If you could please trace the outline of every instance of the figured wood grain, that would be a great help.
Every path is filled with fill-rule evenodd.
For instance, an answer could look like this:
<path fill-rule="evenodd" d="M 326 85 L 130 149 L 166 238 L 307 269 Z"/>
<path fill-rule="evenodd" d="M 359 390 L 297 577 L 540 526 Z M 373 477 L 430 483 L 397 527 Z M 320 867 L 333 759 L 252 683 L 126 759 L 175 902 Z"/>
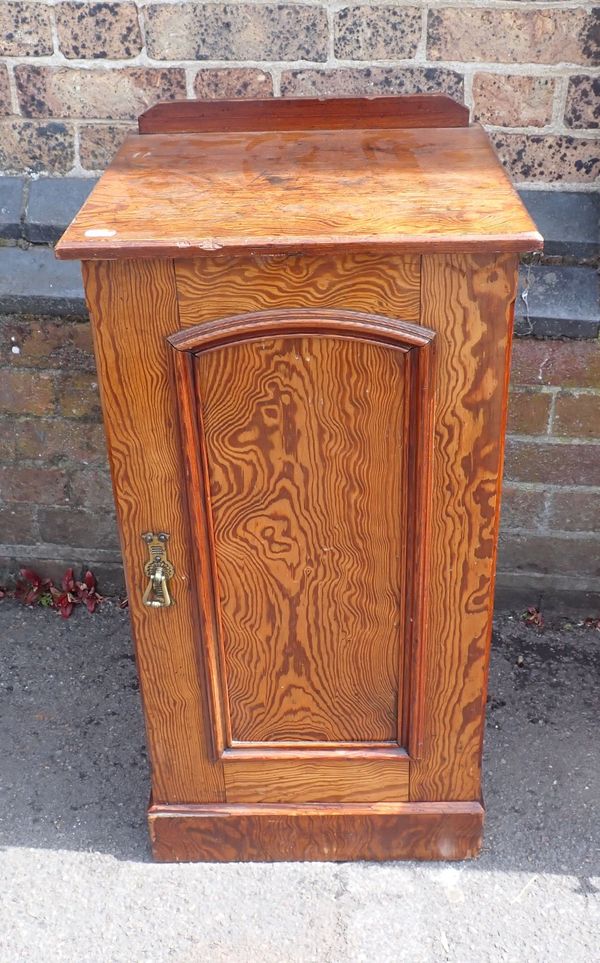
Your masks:
<path fill-rule="evenodd" d="M 362 251 L 373 253 L 405 253 L 467 251 L 527 251 L 541 248 L 542 240 L 480 127 L 384 130 L 293 131 L 130 135 L 56 247 L 58 258 L 90 258 L 190 257 L 195 255 Z"/>
<path fill-rule="evenodd" d="M 436 330 L 436 401 L 431 524 L 428 652 L 426 657 L 424 754 L 411 765 L 411 800 L 479 799 L 481 756 L 492 609 L 511 330 L 517 279 L 517 258 L 506 255 L 493 258 L 484 255 L 424 257 L 422 271 L 422 322 Z"/>
<path fill-rule="evenodd" d="M 138 124 L 140 133 L 218 131 L 256 131 L 370 128 L 441 127 L 469 126 L 469 109 L 445 95 L 429 94 L 367 98 L 334 98 L 322 100 L 307 98 L 274 98 L 253 100 L 193 101 L 186 100 L 156 104 L 140 116 Z"/>
<path fill-rule="evenodd" d="M 151 806 L 149 813 L 150 834 L 154 856 L 158 861 L 235 861 L 352 860 L 361 859 L 384 860 L 410 859 L 427 860 L 456 860 L 475 857 L 480 850 L 484 808 L 477 802 L 455 803 L 392 803 L 320 805 L 237 804 L 188 807 L 169 807 Z"/>
<path fill-rule="evenodd" d="M 158 801 L 208 801 L 226 798 L 221 766 L 211 761 L 207 701 L 200 684 L 198 633 L 190 576 L 192 564 L 181 474 L 182 459 L 177 430 L 176 395 L 169 380 L 167 335 L 178 328 L 174 274 L 172 262 L 86 263 L 83 267 L 87 301 L 91 314 L 107 441 L 118 513 L 131 617 L 151 760 L 153 797 Z M 147 581 L 143 570 L 148 550 L 140 535 L 148 530 L 169 532 L 168 554 L 176 569 L 170 588 L 175 604 L 167 609 L 148 608 L 141 603 Z"/>
<path fill-rule="evenodd" d="M 285 255 L 266 257 L 210 257 L 176 261 L 177 290 L 181 324 L 186 326 L 244 311 L 256 311 L 278 306 L 295 306 L 323 308 L 343 308 L 391 316 L 418 323 L 420 314 L 420 258 L 413 255 L 383 255 L 340 252 L 338 256 Z"/>
<path fill-rule="evenodd" d="M 405 373 L 403 352 L 376 344 L 332 338 L 293 337 L 247 342 L 199 354 L 196 359 L 197 388 L 205 435 L 232 739 L 263 741 L 283 739 L 344 741 L 393 739 L 397 731 L 398 669 L 401 653 L 401 598 L 404 592 L 404 574 L 399 566 L 406 523 L 402 516 Z"/>
<path fill-rule="evenodd" d="M 300 758 L 272 761 L 224 760 L 224 769 L 227 803 L 288 802 L 368 802 L 389 801 L 396 802 L 408 800 L 409 762 L 407 756 L 389 760 L 373 759 L 337 758 L 331 754 L 328 759 Z"/>

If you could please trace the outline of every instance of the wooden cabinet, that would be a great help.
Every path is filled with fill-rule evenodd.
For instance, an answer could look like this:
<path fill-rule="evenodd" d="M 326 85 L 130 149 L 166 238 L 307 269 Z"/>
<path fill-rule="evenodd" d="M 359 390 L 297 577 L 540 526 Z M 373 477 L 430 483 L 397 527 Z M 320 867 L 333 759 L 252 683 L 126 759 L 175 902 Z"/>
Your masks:
<path fill-rule="evenodd" d="M 478 126 L 469 127 L 465 110 L 442 96 L 368 100 L 169 104 L 145 114 L 59 244 L 57 256 L 81 258 L 92 321 L 152 766 L 151 839 L 158 860 L 463 858 L 478 853 L 483 819 L 480 772 L 510 341 L 519 252 L 540 247 L 540 238 Z"/>

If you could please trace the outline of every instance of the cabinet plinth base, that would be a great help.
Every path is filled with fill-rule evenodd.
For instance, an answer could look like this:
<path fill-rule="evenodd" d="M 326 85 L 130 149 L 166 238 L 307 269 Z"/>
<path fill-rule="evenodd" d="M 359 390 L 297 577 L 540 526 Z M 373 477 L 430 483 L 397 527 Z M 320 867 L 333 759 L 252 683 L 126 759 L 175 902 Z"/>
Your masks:
<path fill-rule="evenodd" d="M 485 809 L 479 801 L 426 803 L 330 804 L 262 804 L 150 805 L 148 813 L 150 833 L 154 857 L 160 861 L 199 861 L 218 862 L 241 861 L 323 861 L 416 859 L 420 860 L 460 860 L 477 856 L 480 849 Z"/>

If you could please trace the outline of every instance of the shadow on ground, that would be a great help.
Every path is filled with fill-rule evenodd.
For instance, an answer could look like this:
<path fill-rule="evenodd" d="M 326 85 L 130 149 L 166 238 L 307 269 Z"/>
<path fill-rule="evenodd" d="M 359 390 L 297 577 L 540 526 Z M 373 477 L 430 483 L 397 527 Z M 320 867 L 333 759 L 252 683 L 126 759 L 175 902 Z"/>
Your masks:
<path fill-rule="evenodd" d="M 124 860 L 149 861 L 145 816 L 149 779 L 142 718 L 127 613 L 107 603 L 92 618 L 80 611 L 67 621 L 46 610 L 28 610 L 7 600 L 0 603 L 0 846 L 103 852 Z M 599 873 L 600 832 L 593 808 L 600 797 L 600 753 L 598 745 L 600 632 L 558 618 L 541 632 L 504 613 L 497 617 L 492 660 L 485 759 L 487 817 L 484 853 L 475 865 L 481 868 L 575 875 L 583 896 L 596 891 L 589 878 Z"/>

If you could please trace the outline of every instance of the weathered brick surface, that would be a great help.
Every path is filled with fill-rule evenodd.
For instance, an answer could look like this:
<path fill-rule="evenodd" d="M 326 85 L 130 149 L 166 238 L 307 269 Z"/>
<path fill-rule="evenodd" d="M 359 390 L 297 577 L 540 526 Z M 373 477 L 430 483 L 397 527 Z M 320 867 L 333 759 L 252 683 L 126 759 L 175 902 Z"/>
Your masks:
<path fill-rule="evenodd" d="M 337 58 L 357 61 L 407 59 L 415 56 L 421 33 L 421 9 L 417 7 L 407 7 L 388 4 L 382 6 L 362 5 L 351 5 L 334 13 L 334 53 Z"/>
<path fill-rule="evenodd" d="M 12 544 L 35 545 L 41 540 L 37 523 L 37 513 L 35 504 L 10 504 L 0 505 L 0 537 L 4 544 Z"/>
<path fill-rule="evenodd" d="M 119 549 L 119 542 L 115 518 L 113 513 L 108 514 L 79 510 L 71 508 L 49 508 L 39 510 L 38 518 L 40 541 L 53 544 L 66 544 L 78 547 L 109 549 Z"/>
<path fill-rule="evenodd" d="M 55 404 L 55 374 L 46 372 L 35 372 L 27 370 L 12 370 L 0 369 L 0 412 L 17 415 L 24 414 L 41 415 L 54 412 Z"/>
<path fill-rule="evenodd" d="M 75 159 L 75 139 L 73 127 L 58 121 L 37 122 L 8 118 L 0 123 L 0 170 L 8 173 L 21 172 L 65 174 L 72 169 Z"/>
<path fill-rule="evenodd" d="M 58 466 L 73 467 L 81 471 L 91 466 L 106 469 L 107 455 L 103 427 L 100 423 L 88 423 L 59 417 L 53 418 L 33 417 L 20 419 L 13 423 L 11 437 L 14 447 L 14 457 L 19 460 L 43 462 L 54 467 Z"/>
<path fill-rule="evenodd" d="M 539 341 L 522 339 L 515 342 L 513 349 L 511 372 L 511 380 L 514 385 L 538 385 L 595 388 L 600 388 L 600 344 L 595 341 Z"/>
<path fill-rule="evenodd" d="M 473 80 L 473 95 L 474 117 L 482 122 L 500 126 L 530 126 L 541 127 L 551 122 L 555 89 L 555 81 L 547 77 L 510 75 L 487 73 L 477 73 Z"/>
<path fill-rule="evenodd" d="M 15 571 L 26 562 L 50 575 L 61 574 L 69 563 L 94 567 L 113 592 L 123 584 L 117 568 L 118 548 L 113 501 L 87 323 L 70 319 L 0 317 L 0 540 L 3 571 Z M 595 588 L 600 544 L 600 449 L 594 406 L 600 396 L 600 347 L 597 342 L 548 342 L 518 340 L 514 347 L 505 476 L 503 499 L 499 584 L 517 578 L 520 589 Z M 11 353 L 16 342 L 21 353 Z"/>
<path fill-rule="evenodd" d="M 507 440 L 506 446 L 505 469 L 507 480 L 513 481 L 559 485 L 576 485 L 597 486 L 600 481 L 600 445 L 592 445 L 569 443 L 559 443 L 541 440 L 531 441 L 518 440 L 514 437 Z"/>
<path fill-rule="evenodd" d="M 512 392 L 507 429 L 509 433 L 517 433 L 527 435 L 546 434 L 548 426 L 553 398 L 551 394 L 542 392 L 534 389 L 530 390 L 526 389 Z"/>
<path fill-rule="evenodd" d="M 459 61 L 485 61 L 503 63 L 534 63 L 549 64 L 568 63 L 593 65 L 598 62 L 599 54 L 593 33 L 596 22 L 594 15 L 583 8 L 566 8 L 532 10 L 475 8 L 466 6 L 435 9 L 429 12 L 427 53 L 431 59 Z"/>
<path fill-rule="evenodd" d="M 198 70 L 194 84 L 195 95 L 200 99 L 228 99 L 261 98 L 273 96 L 273 85 L 272 76 L 266 72 L 257 68 L 207 68 Z"/>
<path fill-rule="evenodd" d="M 3 336 L 0 342 L 0 365 L 9 365 L 13 368 L 52 367 L 68 369 L 72 367 L 84 369 L 91 372 L 95 371 L 91 330 L 88 322 L 50 317 L 10 316 L 1 319 Z"/>
<path fill-rule="evenodd" d="M 600 392 L 595 394 L 562 392 L 557 395 L 553 426 L 553 432 L 559 436 L 586 438 L 600 438 Z M 600 476 L 597 482 L 600 486 Z"/>
<path fill-rule="evenodd" d="M 567 492 L 555 491 L 549 494 L 549 504 L 548 525 L 551 530 L 560 531 L 585 532 L 600 534 L 600 493 L 591 493 L 587 491 L 575 491 L 571 490 Z"/>
<path fill-rule="evenodd" d="M 4 0 L 0 5 L 0 56 L 41 56 L 53 54 L 53 47 L 50 8 L 39 2 L 23 2 L 19 0 Z"/>
<path fill-rule="evenodd" d="M 502 495 L 501 522 L 503 529 L 524 529 L 532 531 L 538 531 L 543 527 L 546 515 L 546 506 L 547 496 L 544 492 L 538 491 L 524 490 L 506 482 Z"/>
<path fill-rule="evenodd" d="M 319 6 L 294 4 L 248 4 L 244 3 L 222 4 L 188 3 L 174 6 L 166 5 L 152 5 L 144 9 L 148 52 L 152 58 L 168 60 L 261 60 L 265 61 L 294 60 L 322 61 L 326 59 L 328 26 L 325 10 Z"/>
<path fill-rule="evenodd" d="M 8 72 L 6 65 L 0 65 L 0 116 L 10 115 L 12 108 Z"/>
<path fill-rule="evenodd" d="M 54 7 L 60 52 L 68 59 L 126 59 L 138 55 L 142 49 L 143 43 L 136 5 L 132 2 L 63 2 Z"/>
<path fill-rule="evenodd" d="M 571 128 L 583 128 L 596 129 L 600 127 L 600 77 L 591 77 L 584 75 L 576 75 L 570 79 L 568 88 L 565 115 L 565 124 Z"/>
<path fill-rule="evenodd" d="M 574 572 L 584 572 L 586 579 L 600 579 L 600 539 L 587 539 L 550 535 L 501 533 L 498 555 L 498 565 L 499 571 L 547 576 L 570 575 Z"/>
<path fill-rule="evenodd" d="M 85 372 L 75 372 L 60 375 L 57 387 L 59 399 L 59 411 L 65 418 L 81 418 L 89 420 L 100 420 L 101 414 L 96 376 Z"/>
<path fill-rule="evenodd" d="M 303 69 L 283 71 L 281 79 L 281 92 L 283 96 L 341 96 L 384 95 L 438 92 L 445 92 L 459 101 L 463 100 L 463 78 L 458 72 L 442 68 L 394 67 L 350 67 L 335 69 Z"/>
<path fill-rule="evenodd" d="M 26 64 L 15 67 L 15 76 L 22 115 L 29 117 L 100 118 L 114 120 L 134 119 L 155 102 L 185 97 L 185 75 L 183 70 L 176 68 L 162 68 L 130 67 L 110 70 L 102 69 L 90 70 L 86 69 L 37 66 Z"/>
<path fill-rule="evenodd" d="M 3 0 L 0 4 L 0 55 L 6 55 L 7 65 L 0 64 L 0 115 L 9 121 L 0 130 L 0 172 L 62 174 L 100 171 L 108 164 L 131 122 L 153 102 L 189 96 L 209 98 L 410 94 L 420 92 L 444 92 L 467 103 L 476 119 L 493 128 L 494 142 L 510 175 L 520 183 L 589 185 L 600 175 L 598 61 L 600 46 L 599 8 L 567 0 L 498 4 L 496 0 L 454 0 L 447 6 L 440 0 L 360 0 L 344 3 L 255 0 L 164 2 L 160 0 Z"/>
<path fill-rule="evenodd" d="M 123 142 L 129 132 L 134 132 L 136 128 L 132 125 L 96 124 L 85 124 L 80 127 L 79 146 L 79 152 L 81 164 L 84 169 L 90 171 L 96 171 L 103 170 L 108 165 Z"/>
<path fill-rule="evenodd" d="M 515 181 L 543 181 L 579 183 L 595 183 L 600 175 L 600 155 L 598 141 L 590 139 L 578 138 L 567 135 L 546 135 L 511 133 L 497 133 L 492 133 L 492 140 L 500 159 Z"/>
<path fill-rule="evenodd" d="M 53 469 L 42 466 L 14 466 L 0 466 L 0 489 L 3 501 L 7 503 L 14 502 L 29 505 L 57 505 L 66 504 L 69 499 L 68 490 L 69 480 L 67 474 L 59 469 Z"/>

